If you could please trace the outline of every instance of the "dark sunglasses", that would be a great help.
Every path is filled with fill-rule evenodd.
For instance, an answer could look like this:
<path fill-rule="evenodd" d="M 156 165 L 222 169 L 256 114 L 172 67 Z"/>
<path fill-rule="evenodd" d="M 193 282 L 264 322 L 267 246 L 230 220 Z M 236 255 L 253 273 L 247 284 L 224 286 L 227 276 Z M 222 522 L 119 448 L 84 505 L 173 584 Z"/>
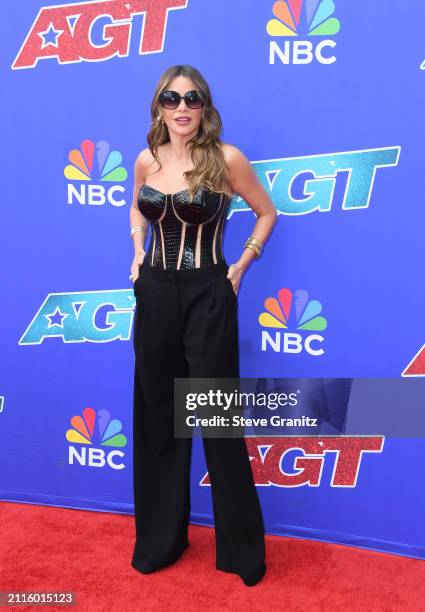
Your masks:
<path fill-rule="evenodd" d="M 182 99 L 184 99 L 187 106 L 192 109 L 197 109 L 203 106 L 203 101 L 201 97 L 197 91 L 193 90 L 186 92 L 184 96 L 181 96 L 178 92 L 170 90 L 162 92 L 159 97 L 159 100 L 163 107 L 167 109 L 176 109 L 179 105 Z"/>

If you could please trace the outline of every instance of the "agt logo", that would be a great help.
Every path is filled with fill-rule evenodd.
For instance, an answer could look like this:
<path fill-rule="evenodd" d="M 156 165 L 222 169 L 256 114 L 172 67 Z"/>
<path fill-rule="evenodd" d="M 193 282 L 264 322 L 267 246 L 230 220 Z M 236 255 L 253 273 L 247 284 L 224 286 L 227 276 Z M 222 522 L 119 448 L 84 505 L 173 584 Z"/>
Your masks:
<path fill-rule="evenodd" d="M 87 342 L 102 343 L 118 340 L 129 340 L 131 335 L 131 329 L 134 313 L 135 299 L 134 288 L 124 290 L 93 291 L 62 293 L 49 293 L 22 336 L 19 341 L 19 345 L 31 345 L 40 344 L 47 338 L 56 337 L 67 343 Z"/>
<path fill-rule="evenodd" d="M 106 61 L 114 57 L 128 57 L 130 49 L 130 40 L 135 41 L 138 33 L 139 41 L 138 54 L 154 53 L 163 51 L 165 35 L 169 11 L 187 7 L 187 0 L 106 0 L 102 1 L 77 2 L 41 7 L 12 65 L 12 69 L 34 68 L 39 59 L 56 58 L 59 64 L 67 64 L 85 61 L 94 62 Z M 138 15 L 143 15 L 143 21 L 134 19 Z"/>
<path fill-rule="evenodd" d="M 353 437 L 349 436 L 297 437 L 255 437 L 245 436 L 255 483 L 257 486 L 294 487 L 306 486 L 317 487 L 321 485 L 324 465 L 326 461 L 333 462 L 333 470 L 330 479 L 330 487 L 356 487 L 362 458 L 365 453 L 382 453 L 385 438 L 381 436 L 371 437 L 367 436 Z M 202 486 L 210 486 L 208 471 L 198 483 Z"/>
<path fill-rule="evenodd" d="M 93 140 L 86 139 L 81 144 L 81 148 L 70 150 L 68 157 L 70 164 L 65 167 L 64 172 L 65 177 L 72 181 L 84 182 L 77 185 L 68 182 L 68 204 L 86 204 L 96 206 L 101 206 L 108 202 L 112 205 L 118 207 L 124 206 L 126 202 L 123 198 L 117 198 L 117 194 L 124 194 L 124 187 L 116 184 L 108 187 L 91 182 L 94 181 L 114 183 L 126 181 L 128 175 L 126 169 L 121 166 L 122 160 L 122 154 L 117 150 L 110 151 L 110 146 L 108 142 L 101 140 L 94 144 Z M 96 169 L 94 163 L 95 159 L 96 150 Z"/>
<path fill-rule="evenodd" d="M 320 314 L 322 310 L 322 304 L 316 299 L 310 300 L 307 291 L 299 289 L 293 294 L 289 288 L 283 288 L 278 291 L 277 297 L 268 297 L 264 302 L 265 311 L 260 314 L 258 320 L 263 329 L 261 333 L 261 351 L 271 350 L 280 353 L 298 354 L 304 351 L 313 356 L 318 356 L 324 353 L 322 346 L 324 338 L 321 334 L 315 333 L 302 334 L 296 332 L 282 331 L 292 326 L 301 331 L 316 332 L 325 330 L 327 326 L 327 319 Z"/>
<path fill-rule="evenodd" d="M 309 64 L 315 59 L 322 64 L 330 64 L 336 61 L 336 57 L 328 51 L 336 46 L 335 40 L 326 38 L 316 42 L 308 40 L 292 39 L 296 37 L 328 37 L 337 34 L 340 29 L 340 21 L 332 16 L 335 10 L 335 3 L 331 0 L 280 0 L 273 3 L 272 10 L 274 17 L 267 22 L 266 31 L 273 38 L 286 39 L 281 43 L 274 40 L 270 41 L 269 58 L 269 63 L 274 65 L 276 57 L 283 64 Z"/>
<path fill-rule="evenodd" d="M 251 162 L 252 166 L 263 186 L 269 194 L 279 214 L 297 216 L 318 212 L 323 213 L 330 212 L 342 194 L 341 210 L 363 210 L 369 207 L 378 168 L 397 166 L 401 147 L 395 146 L 380 148 L 283 158 L 268 159 Z M 244 210 L 251 211 L 251 209 L 241 196 L 236 196 L 231 202 L 231 213 Z"/>
<path fill-rule="evenodd" d="M 72 429 L 67 429 L 66 438 L 70 443 L 69 447 L 68 460 L 70 465 L 77 463 L 82 466 L 97 467 L 103 467 L 107 465 L 113 469 L 120 470 L 126 466 L 122 461 L 124 457 L 124 453 L 116 448 L 124 448 L 127 444 L 127 437 L 121 433 L 123 424 L 117 419 L 111 419 L 109 410 L 102 409 L 97 412 L 92 408 L 84 408 L 82 416 L 76 415 L 71 418 Z M 108 450 L 113 446 L 115 450 Z"/>

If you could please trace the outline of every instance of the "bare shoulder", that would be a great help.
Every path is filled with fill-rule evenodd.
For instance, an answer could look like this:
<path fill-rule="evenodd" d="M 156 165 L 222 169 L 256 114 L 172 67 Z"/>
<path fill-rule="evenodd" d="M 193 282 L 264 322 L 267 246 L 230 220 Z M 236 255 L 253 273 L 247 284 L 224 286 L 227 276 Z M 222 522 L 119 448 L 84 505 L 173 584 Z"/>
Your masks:
<path fill-rule="evenodd" d="M 242 151 L 233 144 L 222 143 L 222 149 L 225 161 L 229 171 L 231 187 L 233 192 L 242 195 L 242 190 L 246 195 L 246 190 L 253 187 L 258 180 L 252 168 L 250 161 Z"/>
<path fill-rule="evenodd" d="M 228 169 L 230 189 L 235 193 L 240 193 L 240 190 L 246 180 L 252 180 L 252 176 L 253 174 L 250 162 L 243 152 L 237 147 L 229 143 L 221 143 L 224 159 Z"/>
<path fill-rule="evenodd" d="M 147 147 L 140 152 L 137 157 L 135 162 L 134 169 L 135 176 L 139 182 L 144 182 L 149 169 L 155 161 L 155 160 L 149 148 Z"/>
<path fill-rule="evenodd" d="M 236 167 L 242 166 L 249 162 L 249 161 L 242 151 L 237 147 L 229 143 L 222 143 L 222 149 L 226 164 L 228 165 L 230 170 Z"/>

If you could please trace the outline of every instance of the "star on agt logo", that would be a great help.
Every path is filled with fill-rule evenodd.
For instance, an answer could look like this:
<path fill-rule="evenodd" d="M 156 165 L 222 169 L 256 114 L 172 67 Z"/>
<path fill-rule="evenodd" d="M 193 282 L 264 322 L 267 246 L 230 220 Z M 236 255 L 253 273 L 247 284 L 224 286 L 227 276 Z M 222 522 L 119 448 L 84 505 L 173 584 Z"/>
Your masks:
<path fill-rule="evenodd" d="M 349 436 L 297 437 L 253 437 L 245 436 L 255 483 L 257 486 L 272 487 L 298 487 L 302 486 L 319 487 L 322 483 L 323 470 L 325 463 L 333 462 L 333 469 L 329 484 L 333 487 L 356 488 L 362 458 L 367 453 L 382 453 L 385 438 L 381 436 L 371 437 L 367 436 L 353 437 Z M 210 486 L 208 471 L 199 482 L 199 486 Z"/>
<path fill-rule="evenodd" d="M 97 467 L 103 467 L 107 465 L 113 469 L 120 470 L 126 466 L 122 461 L 125 455 L 118 449 L 127 446 L 127 437 L 121 433 L 123 425 L 119 419 L 111 419 L 110 411 L 103 409 L 96 412 L 93 408 L 89 407 L 83 410 L 82 415 L 75 415 L 71 419 L 72 428 L 67 430 L 66 439 L 71 443 L 69 447 L 68 460 L 70 465 L 76 463 L 82 466 Z M 107 450 L 112 446 L 114 450 Z"/>
<path fill-rule="evenodd" d="M 273 3 L 272 11 L 274 16 L 266 23 L 266 31 L 271 37 L 280 39 L 270 41 L 269 56 L 269 63 L 274 64 L 276 59 L 283 64 L 309 64 L 315 59 L 322 64 L 330 64 L 336 61 L 336 57 L 328 51 L 336 46 L 335 40 L 326 38 L 316 42 L 309 40 L 300 40 L 299 37 L 328 37 L 337 34 L 340 29 L 340 23 L 338 19 L 332 16 L 335 11 L 335 3 L 331 0 L 280 0 Z M 279 45 L 281 38 L 286 39 Z"/>
<path fill-rule="evenodd" d="M 289 288 L 283 288 L 278 291 L 277 297 L 269 297 L 265 299 L 264 306 L 266 310 L 259 315 L 258 320 L 263 329 L 261 333 L 261 350 L 266 351 L 270 349 L 275 352 L 280 353 L 298 354 L 304 350 L 312 356 L 318 356 L 324 353 L 322 346 L 324 339 L 322 335 L 315 333 L 304 335 L 300 333 L 282 331 L 292 326 L 296 329 L 302 331 L 324 331 L 327 326 L 327 319 L 321 315 L 322 305 L 317 299 L 310 300 L 306 290 L 299 289 L 293 293 Z"/>
<path fill-rule="evenodd" d="M 72 149 L 69 153 L 68 157 L 70 164 L 65 167 L 64 176 L 70 180 L 79 184 L 68 183 L 67 198 L 68 204 L 86 204 L 96 206 L 102 206 L 107 202 L 116 207 L 124 206 L 127 202 L 122 198 L 117 198 L 116 194 L 124 194 L 125 190 L 123 186 L 114 184 L 108 188 L 101 184 L 96 184 L 91 181 L 111 183 L 122 182 L 126 180 L 128 175 L 126 170 L 122 165 L 122 154 L 116 150 L 111 151 L 109 143 L 103 140 L 99 141 L 95 144 L 92 140 L 86 139 L 81 144 L 79 149 Z M 96 169 L 95 166 L 95 151 L 96 153 Z"/>
<path fill-rule="evenodd" d="M 85 61 L 90 62 L 106 61 L 114 57 L 127 57 L 130 52 L 130 41 L 135 41 L 138 33 L 139 41 L 138 54 L 163 52 L 165 35 L 169 11 L 187 8 L 187 0 L 105 0 L 103 1 L 79 2 L 41 7 L 12 65 L 12 69 L 34 68 L 40 59 L 55 58 L 60 65 Z M 136 15 L 143 15 L 143 20 L 137 20 Z"/>

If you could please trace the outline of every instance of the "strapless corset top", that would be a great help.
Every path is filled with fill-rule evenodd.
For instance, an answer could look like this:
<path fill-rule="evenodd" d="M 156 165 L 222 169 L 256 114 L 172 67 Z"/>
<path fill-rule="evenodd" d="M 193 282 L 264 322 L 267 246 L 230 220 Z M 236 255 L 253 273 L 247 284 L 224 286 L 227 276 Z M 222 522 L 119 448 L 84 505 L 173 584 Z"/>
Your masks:
<path fill-rule="evenodd" d="M 193 200 L 190 200 L 188 189 L 181 190 L 173 194 L 166 194 L 147 184 L 142 184 L 138 194 L 138 209 L 149 222 L 151 233 L 151 240 L 146 253 L 149 262 L 152 266 L 164 269 L 185 269 L 205 266 L 217 263 L 223 259 L 222 244 L 223 232 L 229 206 L 231 200 L 228 196 L 202 187 L 198 189 Z"/>

